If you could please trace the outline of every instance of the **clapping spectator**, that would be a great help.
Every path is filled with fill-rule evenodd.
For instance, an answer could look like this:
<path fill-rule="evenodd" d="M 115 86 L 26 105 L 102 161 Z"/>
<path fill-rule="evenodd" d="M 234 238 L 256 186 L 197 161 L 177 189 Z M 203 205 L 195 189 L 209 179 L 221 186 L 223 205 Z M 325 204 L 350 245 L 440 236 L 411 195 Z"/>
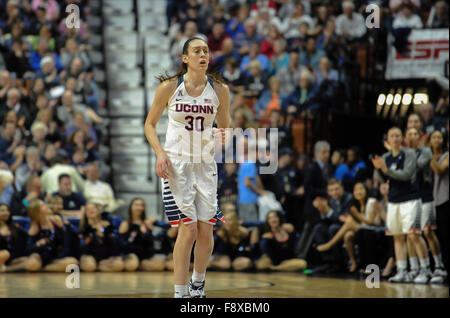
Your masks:
<path fill-rule="evenodd" d="M 355 7 L 352 1 L 347 1 L 342 2 L 342 7 L 343 13 L 336 18 L 336 31 L 337 35 L 341 36 L 348 40 L 355 40 L 359 39 L 366 34 L 367 31 L 364 19 L 362 15 L 354 11 Z"/>
<path fill-rule="evenodd" d="M 42 182 L 38 175 L 31 175 L 30 176 L 22 187 L 22 190 L 18 191 L 13 195 L 10 206 L 12 211 L 13 215 L 18 216 L 27 217 L 27 209 L 32 201 L 36 199 L 44 200 L 46 199 L 46 195 L 42 188 Z"/>
<path fill-rule="evenodd" d="M 268 84 L 268 79 L 267 75 L 263 70 L 260 62 L 256 60 L 249 63 L 248 68 L 249 66 L 249 75 L 245 79 L 245 85 L 244 96 L 250 98 L 256 99 L 260 97 L 263 91 L 267 88 Z"/>
<path fill-rule="evenodd" d="M 25 154 L 26 162 L 16 169 L 15 176 L 16 180 L 21 187 L 25 187 L 25 184 L 29 178 L 33 175 L 41 175 L 45 171 L 45 167 L 44 163 L 40 160 L 40 152 L 38 148 L 34 147 L 28 147 Z"/>

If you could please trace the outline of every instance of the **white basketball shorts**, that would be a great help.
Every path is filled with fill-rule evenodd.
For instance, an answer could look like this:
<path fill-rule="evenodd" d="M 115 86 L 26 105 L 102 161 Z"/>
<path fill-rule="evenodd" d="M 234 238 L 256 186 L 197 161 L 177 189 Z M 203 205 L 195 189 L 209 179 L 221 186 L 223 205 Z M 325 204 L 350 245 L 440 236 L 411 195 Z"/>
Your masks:
<path fill-rule="evenodd" d="M 415 232 L 420 232 L 421 230 L 419 226 L 420 222 L 420 216 L 421 200 L 418 199 L 400 203 L 395 203 L 389 202 L 387 209 L 387 216 L 386 225 L 387 229 L 386 234 L 389 235 L 398 235 L 407 234 Z"/>
<path fill-rule="evenodd" d="M 434 230 L 437 228 L 436 223 L 436 213 L 434 201 L 422 203 L 421 208 L 421 220 L 420 224 L 422 230 Z"/>
<path fill-rule="evenodd" d="M 209 163 L 195 163 L 182 161 L 174 159 L 170 159 L 172 167 L 171 176 L 167 179 L 162 179 L 162 193 L 165 211 L 171 226 L 176 228 L 179 224 L 180 220 L 185 224 L 193 223 L 199 221 L 214 225 L 216 224 L 218 220 L 223 221 L 224 217 L 218 206 L 217 199 L 217 185 L 218 181 L 217 170 L 217 166 L 215 162 Z"/>

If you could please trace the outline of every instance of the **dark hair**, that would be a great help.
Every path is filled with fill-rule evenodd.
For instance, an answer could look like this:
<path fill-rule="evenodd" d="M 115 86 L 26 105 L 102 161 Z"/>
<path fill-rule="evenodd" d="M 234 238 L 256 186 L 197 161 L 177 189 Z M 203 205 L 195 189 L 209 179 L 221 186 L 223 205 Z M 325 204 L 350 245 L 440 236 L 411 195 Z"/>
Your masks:
<path fill-rule="evenodd" d="M 0 207 L 5 206 L 6 206 L 9 212 L 10 212 L 9 217 L 5 222 L 5 223 L 9 229 L 13 237 L 16 238 L 18 234 L 18 229 L 16 225 L 13 222 L 12 214 L 7 204 L 3 202 L 0 202 Z"/>
<path fill-rule="evenodd" d="M 127 221 L 129 226 L 133 225 L 132 224 L 132 206 L 134 202 L 140 200 L 143 202 L 144 202 L 144 211 L 141 215 L 140 217 L 142 221 L 145 221 L 146 215 L 145 207 L 146 208 L 144 199 L 143 199 L 140 197 L 134 197 L 130 203 L 128 211 L 128 217 Z"/>
<path fill-rule="evenodd" d="M 444 153 L 448 150 L 447 145 L 447 139 L 446 141 L 447 136 L 446 136 L 447 134 L 442 133 L 442 131 L 438 130 L 435 130 L 431 133 L 429 134 L 428 138 L 428 142 L 432 141 L 431 140 L 432 135 L 438 132 L 442 135 L 443 139 L 443 142 L 441 146 L 442 153 Z M 430 144 L 430 148 L 434 154 L 433 149 Z"/>
<path fill-rule="evenodd" d="M 187 73 L 188 70 L 186 62 L 185 64 L 183 61 L 181 66 L 176 74 L 172 76 L 168 75 L 167 70 L 164 75 L 160 74 L 159 76 L 156 76 L 156 79 L 160 81 L 160 83 L 164 82 L 165 81 L 177 78 Z M 182 52 L 183 56 L 188 54 L 188 50 L 190 43 L 191 42 L 195 40 L 200 40 L 206 43 L 207 43 L 205 40 L 199 37 L 192 37 L 185 42 L 183 46 Z M 223 84 L 224 82 L 220 75 L 216 72 L 212 71 L 207 71 L 207 76 L 211 78 L 216 82 L 221 83 Z"/>
<path fill-rule="evenodd" d="M 58 176 L 58 183 L 60 183 L 63 178 L 67 178 L 71 179 L 70 175 L 65 173 L 61 174 Z"/>
<path fill-rule="evenodd" d="M 263 233 L 271 232 L 271 228 L 269 224 L 268 223 L 268 217 L 270 213 L 275 213 L 277 217 L 278 217 L 280 222 L 280 226 L 284 223 L 285 223 L 284 217 L 281 211 L 277 211 L 271 210 L 266 214 L 266 218 L 263 229 Z"/>
<path fill-rule="evenodd" d="M 362 185 L 366 192 L 366 196 L 364 199 L 364 206 L 367 202 L 370 194 L 368 187 L 362 182 L 356 182 L 353 187 L 352 192 L 352 201 L 351 205 L 353 205 L 359 210 L 357 211 L 361 211 L 361 207 L 362 209 L 360 202 L 354 198 L 353 193 L 354 188 L 359 184 Z"/>

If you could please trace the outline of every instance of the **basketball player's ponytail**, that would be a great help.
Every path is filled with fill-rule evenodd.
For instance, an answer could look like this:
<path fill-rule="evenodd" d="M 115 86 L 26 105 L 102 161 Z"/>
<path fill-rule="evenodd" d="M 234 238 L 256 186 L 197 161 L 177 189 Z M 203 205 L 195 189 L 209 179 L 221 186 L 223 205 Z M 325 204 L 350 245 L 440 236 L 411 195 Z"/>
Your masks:
<path fill-rule="evenodd" d="M 164 75 L 160 75 L 156 76 L 156 79 L 160 81 L 160 83 L 164 82 L 165 81 L 173 79 L 183 75 L 187 73 L 188 69 L 187 68 L 187 64 L 183 62 L 182 63 L 182 64 L 175 75 L 170 76 L 167 71 L 166 71 Z M 206 75 L 211 78 L 216 82 L 220 83 L 224 83 L 224 81 L 220 75 L 218 74 L 217 70 L 212 70 L 214 71 L 207 70 Z M 201 40 L 206 43 L 202 38 L 198 37 L 192 37 L 185 42 L 183 46 L 182 53 L 183 55 L 187 55 L 188 53 L 189 44 L 194 40 Z"/>

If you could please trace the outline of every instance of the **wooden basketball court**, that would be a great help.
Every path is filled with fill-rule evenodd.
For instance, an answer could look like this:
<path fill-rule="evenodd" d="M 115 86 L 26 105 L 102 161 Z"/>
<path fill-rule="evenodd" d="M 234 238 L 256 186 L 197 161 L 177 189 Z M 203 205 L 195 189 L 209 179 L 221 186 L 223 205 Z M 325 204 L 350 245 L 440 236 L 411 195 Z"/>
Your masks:
<path fill-rule="evenodd" d="M 310 277 L 299 273 L 247 273 L 207 272 L 207 298 L 301 298 L 306 297 L 311 298 L 328 297 L 345 298 L 449 298 L 449 286 L 431 285 L 395 284 L 380 282 L 380 288 L 367 288 L 364 280 Z M 168 272 L 156 273 L 136 272 L 132 273 L 82 273 L 80 275 L 80 288 L 68 289 L 65 284 L 67 273 L 0 273 L 0 297 L 130 297 L 168 298 L 173 296 L 172 274 Z"/>

